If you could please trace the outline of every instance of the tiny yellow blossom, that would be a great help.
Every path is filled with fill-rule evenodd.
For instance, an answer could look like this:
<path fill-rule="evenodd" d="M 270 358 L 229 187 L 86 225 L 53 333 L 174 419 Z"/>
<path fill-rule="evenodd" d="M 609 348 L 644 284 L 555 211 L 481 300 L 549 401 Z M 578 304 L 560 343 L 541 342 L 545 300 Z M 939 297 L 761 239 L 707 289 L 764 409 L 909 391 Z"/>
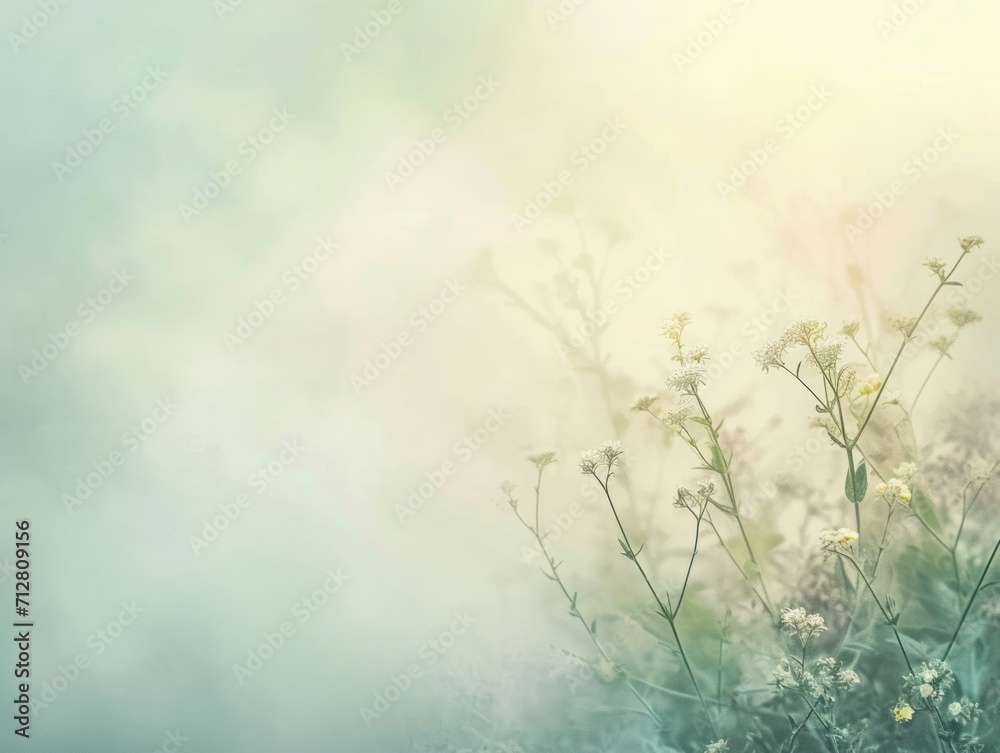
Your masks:
<path fill-rule="evenodd" d="M 892 710 L 893 715 L 896 722 L 906 722 L 912 720 L 914 711 L 908 703 L 904 702 L 899 702 Z"/>
<path fill-rule="evenodd" d="M 875 394 L 882 387 L 882 380 L 878 374 L 872 374 L 864 380 L 859 383 L 858 388 L 859 393 L 863 395 Z"/>

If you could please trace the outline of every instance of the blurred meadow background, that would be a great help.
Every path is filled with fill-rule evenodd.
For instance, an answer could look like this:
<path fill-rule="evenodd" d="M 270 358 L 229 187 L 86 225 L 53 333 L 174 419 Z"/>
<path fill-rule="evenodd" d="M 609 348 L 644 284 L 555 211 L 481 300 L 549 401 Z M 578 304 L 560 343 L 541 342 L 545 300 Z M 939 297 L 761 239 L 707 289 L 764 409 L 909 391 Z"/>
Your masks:
<path fill-rule="evenodd" d="M 584 0 L 308 2 L 182 0 L 171 5 L 14 0 L 3 9 L 0 239 L 2 451 L 0 481 L 2 592 L 11 598 L 14 520 L 32 520 L 33 697 L 51 699 L 33 712 L 31 740 L 14 740 L 11 713 L 0 721 L 4 749 L 103 751 L 183 751 L 700 750 L 717 738 L 742 752 L 745 716 L 712 736 L 658 696 L 668 726 L 684 727 L 684 739 L 654 734 L 646 719 L 618 715 L 620 689 L 590 676 L 576 687 L 566 652 L 587 657 L 588 644 L 498 487 L 509 480 L 524 510 L 532 509 L 536 470 L 524 456 L 553 450 L 542 511 L 564 578 L 638 671 L 663 637 L 647 630 L 649 601 L 617 543 L 603 494 L 576 466 L 580 453 L 616 438 L 623 443 L 634 505 L 626 519 L 648 538 L 663 584 L 679 588 L 691 541 L 689 518 L 672 506 L 676 487 L 700 479 L 683 447 L 648 416 L 628 410 L 641 395 L 664 395 L 672 356 L 660 322 L 678 309 L 694 314 L 688 333 L 712 349 L 707 386 L 755 513 L 780 541 L 769 574 L 791 608 L 821 528 L 853 525 L 841 451 L 808 425 L 814 406 L 786 375 L 762 374 L 750 354 L 799 316 L 858 321 L 880 365 L 899 345 L 888 319 L 916 315 L 935 286 L 923 260 L 959 257 L 958 237 L 983 236 L 942 305 L 966 304 L 985 318 L 962 332 L 914 410 L 914 443 L 885 462 L 939 458 L 944 479 L 996 451 L 997 195 L 1000 71 L 993 38 L 1000 10 L 993 2 L 859 2 Z M 751 597 L 707 538 L 693 572 L 701 608 L 752 610 Z M 892 379 L 909 405 L 937 356 L 923 345 L 948 323 L 938 315 Z M 995 494 L 988 486 L 973 536 L 995 540 Z M 0 669 L 12 694 L 13 643 L 5 640 Z M 891 727 L 895 688 L 878 714 Z"/>

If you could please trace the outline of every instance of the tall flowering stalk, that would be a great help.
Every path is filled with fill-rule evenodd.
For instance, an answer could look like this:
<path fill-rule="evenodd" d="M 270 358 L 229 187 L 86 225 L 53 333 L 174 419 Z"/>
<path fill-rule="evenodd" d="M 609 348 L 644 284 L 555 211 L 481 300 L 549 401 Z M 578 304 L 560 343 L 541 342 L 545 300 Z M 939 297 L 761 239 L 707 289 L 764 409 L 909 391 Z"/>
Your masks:
<path fill-rule="evenodd" d="M 676 407 L 661 417 L 655 415 L 651 409 L 653 398 L 643 398 L 632 409 L 647 412 L 682 439 L 703 464 L 697 468 L 719 475 L 728 504 L 709 499 L 712 506 L 735 520 L 748 556 L 749 566 L 741 565 L 727 545 L 709 513 L 705 518 L 716 534 L 723 547 L 773 619 L 775 614 L 762 569 L 747 532 L 731 471 L 731 456 L 724 451 L 719 434 L 725 419 L 716 422 L 710 413 L 699 391 L 705 383 L 709 350 L 707 344 L 686 345 L 682 334 L 692 318 L 688 312 L 677 312 L 664 321 L 663 334 L 672 344 L 676 352 L 672 357 L 679 365 L 668 377 L 665 384 L 681 396 Z M 701 442 L 692 432 L 691 424 L 704 428 L 704 438 Z"/>
<path fill-rule="evenodd" d="M 569 603 L 570 615 L 580 622 L 603 659 L 603 670 L 613 676 L 619 672 L 619 668 L 612 662 L 611 658 L 596 636 L 596 621 L 588 621 L 578 607 L 578 592 L 571 594 L 558 571 L 559 565 L 548 551 L 540 524 L 540 494 L 542 475 L 545 467 L 557 461 L 553 451 L 529 456 L 528 460 L 536 466 L 537 472 L 535 490 L 535 506 L 534 525 L 529 524 L 518 511 L 517 501 L 513 496 L 514 486 L 507 482 L 501 485 L 501 490 L 506 494 L 508 504 L 521 524 L 533 535 L 547 564 L 549 572 L 542 571 L 545 576 L 556 584 Z M 635 686 L 630 677 L 624 677 L 625 685 L 643 706 L 647 715 L 659 726 L 663 726 L 663 721 L 648 701 Z"/>
<path fill-rule="evenodd" d="M 875 372 L 862 381 L 852 366 L 839 364 L 847 341 L 856 341 L 858 326 L 850 323 L 836 335 L 827 335 L 825 324 L 814 318 L 801 318 L 792 323 L 779 338 L 770 341 L 754 353 L 755 361 L 765 372 L 772 368 L 783 370 L 796 379 L 817 402 L 816 411 L 830 419 L 827 428 L 830 439 L 845 451 L 848 465 L 845 494 L 854 505 L 857 531 L 862 534 L 860 504 L 868 489 L 867 468 L 863 460 L 859 463 L 855 451 L 860 452 L 858 445 L 874 413 L 903 354 L 937 296 L 945 287 L 962 285 L 952 278 L 964 258 L 984 242 L 978 235 L 959 240 L 962 252 L 950 269 L 938 259 L 927 265 L 938 282 L 918 315 L 912 318 L 896 320 L 893 324 L 901 335 L 901 342 L 884 377 Z M 806 361 L 818 371 L 822 380 L 822 398 L 801 376 L 801 361 L 793 372 L 786 362 L 787 353 L 797 348 L 805 348 L 807 355 Z M 845 417 L 845 403 L 856 386 L 858 395 L 871 398 L 859 412 L 856 431 L 850 432 Z M 875 362 L 864 351 L 872 368 Z"/>
<path fill-rule="evenodd" d="M 682 661 L 712 729 L 713 735 L 717 733 L 714 720 L 688 657 L 677 629 L 676 622 L 688 584 L 694 559 L 696 555 L 700 528 L 696 527 L 693 549 L 682 589 L 678 597 L 677 604 L 673 606 L 669 593 L 664 592 L 668 603 L 664 603 L 638 558 L 643 546 L 637 550 L 633 547 L 616 508 L 609 487 L 611 478 L 622 454 L 621 443 L 617 440 L 606 442 L 596 449 L 583 452 L 579 466 L 583 474 L 593 476 L 603 490 L 621 535 L 618 541 L 621 547 L 621 554 L 634 564 L 655 601 L 659 615 L 668 623 Z M 708 494 L 695 500 L 678 495 L 678 504 L 692 511 L 699 527 L 708 503 Z"/>

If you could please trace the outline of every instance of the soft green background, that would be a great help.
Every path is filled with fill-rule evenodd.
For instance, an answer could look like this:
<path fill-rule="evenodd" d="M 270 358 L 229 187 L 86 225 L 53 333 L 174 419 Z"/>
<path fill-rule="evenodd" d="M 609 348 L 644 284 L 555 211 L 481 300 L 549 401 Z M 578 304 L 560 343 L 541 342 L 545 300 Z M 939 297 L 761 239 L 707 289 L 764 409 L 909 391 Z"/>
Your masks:
<path fill-rule="evenodd" d="M 210 0 L 151 5 L 72 0 L 22 49 L 1 46 L 0 252 L 2 449 L 0 559 L 11 551 L 14 519 L 33 523 L 34 679 L 49 682 L 129 600 L 146 610 L 33 724 L 31 742 L 11 741 L 9 713 L 0 714 L 3 744 L 41 751 L 156 750 L 169 730 L 180 729 L 190 751 L 399 751 L 440 724 L 436 680 L 421 680 L 370 730 L 357 712 L 464 609 L 479 620 L 445 657 L 460 667 L 509 647 L 577 641 L 518 554 L 523 537 L 493 506 L 498 481 L 516 476 L 527 489 L 523 451 L 553 447 L 569 459 L 611 433 L 586 378 L 557 357 L 550 338 L 474 283 L 468 264 L 481 246 L 490 245 L 505 276 L 530 296 L 552 270 L 536 239 L 576 243 L 575 231 L 555 209 L 518 236 L 508 218 L 616 115 L 629 128 L 573 185 L 574 200 L 591 231 L 610 219 L 632 232 L 612 258 L 612 281 L 643 263 L 650 245 L 665 245 L 673 257 L 609 324 L 615 363 L 651 392 L 663 382 L 656 323 L 677 306 L 693 309 L 713 347 L 753 346 L 745 324 L 789 286 L 799 298 L 794 310 L 840 320 L 854 313 L 843 264 L 851 258 L 890 305 L 908 312 L 925 293 L 924 255 L 953 256 L 956 236 L 976 233 L 995 243 L 999 74 L 994 36 L 1000 12 L 993 2 L 927 3 L 886 39 L 878 28 L 894 7 L 884 0 L 830 5 L 767 1 L 744 4 L 589 0 L 559 25 L 546 19 L 555 2 L 399 0 L 403 11 L 349 64 L 340 49 L 382 4 L 245 1 L 221 18 Z M 902 175 L 905 163 L 950 126 L 961 138 L 853 248 L 845 245 L 841 221 Z M 342 568 L 351 581 L 242 687 L 231 671 L 331 569 Z M 188 539 L 293 437 L 307 452 L 199 557 Z M 335 239 L 340 249 L 246 342 L 230 354 L 222 336 L 310 252 L 319 237 Z M 276 109 L 288 108 L 295 120 L 188 225 L 177 210 Z M 824 84 L 834 95 L 728 203 L 716 183 L 775 131 L 775 122 Z M 474 92 L 480 76 L 494 76 L 501 86 L 396 193 L 383 177 L 418 140 L 443 127 L 447 109 Z M 61 498 L 167 397 L 178 410 L 81 508 L 69 515 Z M 349 380 L 455 277 L 470 286 L 374 384 L 357 395 Z M 417 515 L 400 525 L 395 509 L 428 474 L 456 456 L 452 445 L 482 424 L 493 406 L 512 416 Z M 136 278 L 40 375 L 25 384 L 17 370 L 123 267 Z M 963 366 L 940 372 L 947 387 L 965 367 L 974 384 L 991 378 L 996 364 L 985 329 L 960 345 Z M 61 183 L 51 165 L 105 116 L 115 131 Z M 679 71 L 672 56 L 727 7 L 735 19 L 692 65 Z M 118 120 L 111 103 L 142 80 L 146 66 L 160 66 L 168 76 L 126 120 Z M 757 394 L 760 378 L 744 354 L 718 387 L 722 395 Z M 743 421 L 758 435 L 779 401 L 761 392 Z M 16 31 L 37 5 L 15 0 L 0 13 L 0 32 Z M 578 496 L 579 479 L 565 462 L 560 509 Z M 996 286 L 987 284 L 972 305 L 996 315 Z M 530 723 L 514 713 L 500 724 L 523 731 Z M 583 549 L 585 523 L 563 543 Z M 6 641 L 0 675 L 10 678 Z"/>

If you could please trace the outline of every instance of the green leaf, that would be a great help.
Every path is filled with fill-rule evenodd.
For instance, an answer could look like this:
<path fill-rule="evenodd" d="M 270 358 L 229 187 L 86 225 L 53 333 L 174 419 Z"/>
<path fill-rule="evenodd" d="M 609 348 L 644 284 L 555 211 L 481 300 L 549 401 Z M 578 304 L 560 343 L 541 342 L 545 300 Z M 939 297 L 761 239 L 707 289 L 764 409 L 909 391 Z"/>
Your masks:
<path fill-rule="evenodd" d="M 847 447 L 834 435 L 831 432 L 827 431 L 827 433 L 831 441 L 842 448 Z"/>
<path fill-rule="evenodd" d="M 722 429 L 725 419 L 726 418 L 722 418 L 716 426 L 715 428 L 715 432 L 718 433 Z"/>
<path fill-rule="evenodd" d="M 597 619 L 593 620 L 590 627 L 590 631 L 592 635 L 596 636 L 596 620 Z"/>
<path fill-rule="evenodd" d="M 943 285 L 962 286 L 963 286 L 963 283 L 956 281 L 948 281 L 943 283 Z"/>
<path fill-rule="evenodd" d="M 726 461 L 720 449 L 717 444 L 712 444 L 711 448 L 712 462 L 712 468 L 721 474 L 726 472 Z"/>
<path fill-rule="evenodd" d="M 863 460 L 855 471 L 852 486 L 852 477 L 849 469 L 845 481 L 845 494 L 850 501 L 856 504 L 860 503 L 863 499 L 867 491 L 868 484 L 867 477 L 867 467 Z"/>
<path fill-rule="evenodd" d="M 692 417 L 690 420 L 694 422 L 710 428 L 711 426 L 711 422 L 703 417 Z"/>

